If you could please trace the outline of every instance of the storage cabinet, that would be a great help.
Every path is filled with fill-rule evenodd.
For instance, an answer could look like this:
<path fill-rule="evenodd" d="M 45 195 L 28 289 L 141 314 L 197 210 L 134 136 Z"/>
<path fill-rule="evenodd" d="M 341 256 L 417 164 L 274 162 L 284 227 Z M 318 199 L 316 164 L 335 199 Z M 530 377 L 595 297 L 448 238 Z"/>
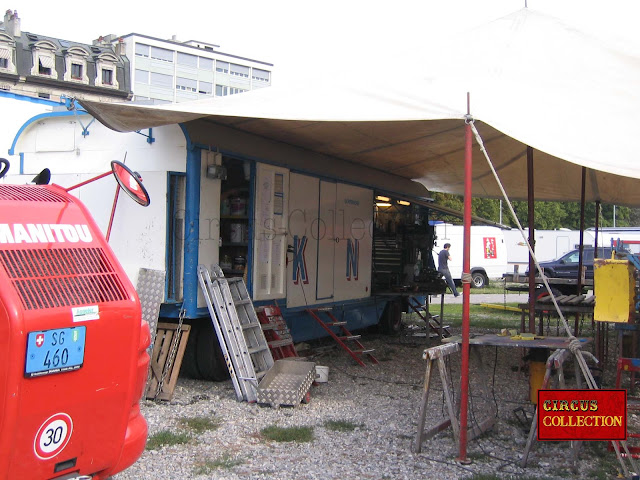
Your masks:
<path fill-rule="evenodd" d="M 248 166 L 248 162 L 231 158 L 223 157 L 223 164 L 227 172 L 227 178 L 222 181 L 221 189 L 220 214 L 220 242 L 219 263 L 225 275 L 229 277 L 240 276 L 246 274 L 249 243 L 249 183 L 250 179 Z"/>

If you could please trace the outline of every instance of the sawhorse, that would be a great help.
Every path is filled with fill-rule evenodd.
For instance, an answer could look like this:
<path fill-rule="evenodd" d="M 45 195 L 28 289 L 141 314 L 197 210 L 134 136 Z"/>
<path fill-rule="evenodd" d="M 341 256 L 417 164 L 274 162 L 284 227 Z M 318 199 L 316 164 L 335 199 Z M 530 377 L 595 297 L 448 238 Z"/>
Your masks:
<path fill-rule="evenodd" d="M 417 432 L 413 448 L 414 453 L 420 453 L 423 441 L 432 437 L 439 432 L 451 426 L 453 431 L 455 442 L 459 444 L 459 435 L 460 429 L 456 412 L 459 411 L 459 404 L 454 405 L 451 393 L 451 378 L 447 371 L 445 363 L 445 357 L 461 350 L 461 344 L 453 342 L 426 349 L 423 354 L 423 359 L 427 361 L 424 383 L 422 401 L 420 407 Z M 434 362 L 437 362 L 448 412 L 448 418 L 425 433 L 424 429 L 426 418 L 429 393 Z M 471 429 L 467 437 L 469 441 L 489 429 L 494 425 L 497 414 L 497 407 L 493 406 L 493 415 L 480 422 Z M 485 379 L 483 363 L 477 349 L 472 348 L 478 363 L 478 367 L 481 379 Z M 486 382 L 480 381 L 480 387 L 485 398 L 490 398 Z"/>

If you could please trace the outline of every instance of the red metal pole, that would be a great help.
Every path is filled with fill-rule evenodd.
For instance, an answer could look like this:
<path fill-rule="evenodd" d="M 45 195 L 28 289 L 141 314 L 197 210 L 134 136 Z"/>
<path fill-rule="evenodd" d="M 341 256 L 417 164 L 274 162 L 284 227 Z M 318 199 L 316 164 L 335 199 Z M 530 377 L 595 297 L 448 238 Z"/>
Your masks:
<path fill-rule="evenodd" d="M 65 190 L 68 192 L 75 189 L 80 187 L 97 180 L 109 175 L 110 175 L 114 172 L 110 171 L 109 171 L 92 178 L 78 184 L 70 187 Z"/>
<path fill-rule="evenodd" d="M 109 242 L 111 230 L 114 218 L 120 189 L 120 185 L 118 184 L 117 184 L 111 213 L 107 231 L 106 236 L 106 241 Z"/>
<path fill-rule="evenodd" d="M 470 283 L 464 281 L 463 286 L 462 336 L 461 390 L 460 431 L 459 461 L 467 464 L 467 424 L 469 385 L 469 367 L 470 307 L 469 303 Z M 470 252 L 472 185 L 472 133 L 471 126 L 468 122 L 465 128 L 465 169 L 463 223 L 464 227 L 463 248 L 463 276 L 470 274 Z M 470 114 L 470 101 L 468 92 L 467 99 L 468 116 Z"/>

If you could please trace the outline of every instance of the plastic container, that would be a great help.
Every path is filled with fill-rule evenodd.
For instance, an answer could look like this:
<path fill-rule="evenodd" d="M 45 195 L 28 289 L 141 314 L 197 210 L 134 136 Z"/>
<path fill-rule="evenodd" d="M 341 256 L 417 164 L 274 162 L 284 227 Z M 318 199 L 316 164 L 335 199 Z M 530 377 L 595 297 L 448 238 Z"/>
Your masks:
<path fill-rule="evenodd" d="M 329 367 L 327 366 L 319 366 L 317 364 L 315 368 L 316 374 L 315 382 L 320 383 L 324 383 L 328 382 Z"/>
<path fill-rule="evenodd" d="M 230 200 L 230 212 L 232 216 L 246 216 L 246 199 L 241 197 L 232 197 Z"/>
<path fill-rule="evenodd" d="M 241 243 L 245 241 L 245 235 L 246 225 L 241 223 L 232 223 L 230 226 L 230 239 L 231 243 Z"/>

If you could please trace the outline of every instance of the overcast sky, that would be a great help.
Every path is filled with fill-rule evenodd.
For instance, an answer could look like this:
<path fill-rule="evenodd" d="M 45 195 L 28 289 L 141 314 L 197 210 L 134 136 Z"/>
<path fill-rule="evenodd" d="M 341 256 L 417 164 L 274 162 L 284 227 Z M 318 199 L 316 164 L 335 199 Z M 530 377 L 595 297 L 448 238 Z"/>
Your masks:
<path fill-rule="evenodd" d="M 403 72 L 407 62 L 416 61 L 415 51 L 430 52 L 447 35 L 453 35 L 524 8 L 525 0 L 352 0 L 326 0 L 315 2 L 300 0 L 216 0 L 189 2 L 135 1 L 96 1 L 15 0 L 3 8 L 18 11 L 23 31 L 90 44 L 101 35 L 137 33 L 168 39 L 175 35 L 178 40 L 194 39 L 219 45 L 221 51 L 275 64 L 273 82 L 283 82 L 325 74 L 335 75 L 346 69 L 354 69 L 366 74 L 367 68 L 389 72 Z M 528 0 L 528 8 L 558 17 L 573 25 L 591 30 L 598 34 L 618 36 L 630 42 L 639 43 L 637 30 L 640 17 L 640 0 Z"/>

